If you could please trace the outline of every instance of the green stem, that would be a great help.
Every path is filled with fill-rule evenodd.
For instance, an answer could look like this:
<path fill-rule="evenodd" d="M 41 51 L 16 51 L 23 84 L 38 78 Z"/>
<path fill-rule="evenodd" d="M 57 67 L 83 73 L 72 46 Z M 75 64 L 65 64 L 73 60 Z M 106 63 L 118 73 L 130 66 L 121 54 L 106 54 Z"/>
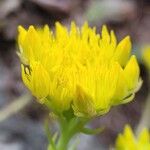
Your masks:
<path fill-rule="evenodd" d="M 149 80 L 148 84 L 149 82 L 149 87 L 148 94 L 145 104 L 142 114 L 141 118 L 138 125 L 136 129 L 136 135 L 140 135 L 139 134 L 143 128 L 146 128 L 144 127 L 149 128 L 150 126 L 150 116 L 149 118 L 150 114 L 150 71 L 149 74 Z"/>
<path fill-rule="evenodd" d="M 51 137 L 51 132 L 49 128 L 48 121 L 49 120 L 45 120 L 45 131 L 47 135 L 48 140 L 52 150 L 56 150 L 55 144 L 54 143 L 52 135 Z M 49 150 L 50 150 L 49 146 L 48 149 Z"/>
<path fill-rule="evenodd" d="M 59 139 L 57 146 L 57 150 L 67 150 L 68 144 L 70 139 L 68 139 L 68 137 L 64 134 L 62 134 Z"/>
<path fill-rule="evenodd" d="M 60 130 L 61 134 L 59 140 L 57 144 L 57 150 L 67 150 L 68 145 L 72 137 L 76 134 L 80 132 L 83 128 L 87 121 L 79 119 L 80 118 L 73 118 L 70 120 L 69 121 L 64 119 L 63 117 L 60 122 Z"/>

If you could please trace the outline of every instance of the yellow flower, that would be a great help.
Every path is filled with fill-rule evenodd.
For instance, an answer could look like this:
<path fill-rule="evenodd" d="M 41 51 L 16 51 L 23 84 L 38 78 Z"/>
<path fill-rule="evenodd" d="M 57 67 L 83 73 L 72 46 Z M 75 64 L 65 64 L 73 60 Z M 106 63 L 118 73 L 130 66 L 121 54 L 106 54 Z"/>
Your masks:
<path fill-rule="evenodd" d="M 124 133 L 123 134 L 119 134 L 119 135 L 116 141 L 116 150 L 150 150 L 150 133 L 146 128 L 142 130 L 139 136 L 137 137 L 135 137 L 132 131 L 132 130 L 129 125 L 126 125 L 124 131 Z"/>
<path fill-rule="evenodd" d="M 143 51 L 143 60 L 148 69 L 150 70 L 150 46 L 148 46 L 144 48 Z"/>
<path fill-rule="evenodd" d="M 136 91 L 140 87 L 141 81 L 139 77 L 139 68 L 135 55 L 130 56 L 131 46 L 130 36 L 125 37 L 118 45 L 117 42 L 116 37 L 113 31 L 109 33 L 105 25 L 103 26 L 101 35 L 96 33 L 96 28 L 90 28 L 86 22 L 80 29 L 73 22 L 69 30 L 64 26 L 57 22 L 54 33 L 47 25 L 44 28 L 36 29 L 31 25 L 27 30 L 20 26 L 18 28 L 19 32 L 18 39 L 18 43 L 20 51 L 18 54 L 21 60 L 22 66 L 22 77 L 25 84 L 38 99 L 57 113 L 61 113 L 68 110 L 73 109 L 75 115 L 82 117 L 91 117 L 97 115 L 101 115 L 109 111 L 111 106 L 126 103 L 132 100 Z"/>

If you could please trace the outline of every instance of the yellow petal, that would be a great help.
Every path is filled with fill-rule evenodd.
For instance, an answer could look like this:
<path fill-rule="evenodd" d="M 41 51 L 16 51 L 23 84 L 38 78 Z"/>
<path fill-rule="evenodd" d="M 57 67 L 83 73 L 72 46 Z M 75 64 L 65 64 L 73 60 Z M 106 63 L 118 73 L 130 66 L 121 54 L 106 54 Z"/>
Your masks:
<path fill-rule="evenodd" d="M 121 66 L 125 66 L 129 58 L 131 50 L 131 44 L 130 37 L 128 36 L 122 40 L 118 45 L 115 52 L 114 57 L 115 60 L 119 62 Z"/>
<path fill-rule="evenodd" d="M 127 92 L 128 89 L 127 88 L 126 81 L 123 70 L 120 66 L 120 69 L 118 69 L 119 72 L 118 79 L 114 95 L 113 96 L 113 102 L 112 100 L 113 105 L 117 105 L 123 103 L 123 101 L 126 96 L 128 91 Z"/>
<path fill-rule="evenodd" d="M 116 140 L 115 146 L 116 150 L 124 150 L 124 145 L 126 144 L 124 138 L 121 134 L 119 134 Z"/>
<path fill-rule="evenodd" d="M 98 110 L 103 109 L 101 110 L 105 109 L 111 105 L 114 94 L 115 93 L 118 80 L 120 73 L 120 67 L 118 63 L 117 62 L 113 62 L 109 65 L 105 64 L 101 65 L 101 69 L 97 75 L 96 73 L 97 78 L 96 76 L 96 90 L 95 88 L 96 98 L 95 103 L 96 107 Z M 111 80 L 111 84 L 110 82 Z"/>
<path fill-rule="evenodd" d="M 26 66 L 22 65 L 22 77 L 25 84 L 32 92 L 33 95 L 37 97 L 40 101 L 40 102 L 44 102 L 42 100 L 48 96 L 49 92 L 50 83 L 50 79 L 48 74 L 47 72 L 40 63 L 36 62 L 32 62 L 30 68 L 26 68 Z"/>
<path fill-rule="evenodd" d="M 148 68 L 149 70 L 150 68 L 150 47 L 145 47 L 143 51 L 143 60 L 145 64 Z"/>
<path fill-rule="evenodd" d="M 111 31 L 110 35 L 111 39 L 111 46 L 113 49 L 116 48 L 117 41 L 114 31 Z"/>
<path fill-rule="evenodd" d="M 26 36 L 27 32 L 22 26 L 18 26 L 18 33 L 19 31 L 18 40 L 19 45 L 20 47 L 23 43 Z M 22 50 L 22 49 L 21 48 L 21 50 Z"/>
<path fill-rule="evenodd" d="M 107 28 L 106 25 L 103 25 L 102 30 L 102 41 L 106 43 L 106 44 L 110 43 L 110 36 Z"/>
<path fill-rule="evenodd" d="M 148 130 L 148 128 L 147 130 L 146 128 L 142 130 L 139 136 L 139 140 L 138 138 L 139 142 L 140 142 L 144 144 L 146 143 L 150 143 L 150 134 Z"/>
<path fill-rule="evenodd" d="M 126 125 L 124 131 L 124 135 L 126 139 L 130 139 L 132 141 L 133 140 L 134 142 L 134 135 L 130 126 L 128 125 Z"/>
<path fill-rule="evenodd" d="M 133 55 L 128 62 L 124 70 L 124 74 L 126 79 L 126 83 L 129 91 L 132 90 L 133 90 L 137 87 L 139 79 L 139 75 L 140 73 L 138 64 L 135 56 Z"/>
<path fill-rule="evenodd" d="M 124 133 L 123 134 L 119 134 L 116 141 L 116 150 L 131 150 L 129 149 L 135 150 L 135 145 L 136 147 L 135 143 L 135 139 L 131 128 L 129 125 L 126 125 L 124 131 Z"/>
<path fill-rule="evenodd" d="M 83 89 L 79 86 L 77 86 L 76 93 L 76 97 L 73 102 L 73 105 L 72 105 L 75 115 L 79 117 L 90 117 L 96 115 L 96 111 L 94 107 L 92 98 L 85 93 Z"/>

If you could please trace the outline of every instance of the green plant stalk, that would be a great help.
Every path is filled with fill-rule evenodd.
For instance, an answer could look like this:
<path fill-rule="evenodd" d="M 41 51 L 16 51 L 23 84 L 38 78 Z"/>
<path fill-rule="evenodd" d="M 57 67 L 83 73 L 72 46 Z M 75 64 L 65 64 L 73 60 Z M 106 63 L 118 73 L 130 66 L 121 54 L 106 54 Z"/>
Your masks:
<path fill-rule="evenodd" d="M 60 135 L 56 148 L 57 146 L 56 150 L 66 150 L 68 149 L 68 145 L 73 136 L 76 135 L 76 134 L 81 132 L 84 127 L 84 126 L 87 122 L 87 120 L 84 120 L 76 117 L 69 120 L 69 121 L 64 119 L 63 117 L 60 121 L 60 131 L 61 135 Z"/>
<path fill-rule="evenodd" d="M 73 137 L 74 136 L 79 133 L 89 134 L 91 135 L 101 133 L 103 131 L 104 127 L 100 127 L 95 129 L 87 128 L 85 126 L 92 118 L 91 119 L 87 118 L 85 119 L 77 117 L 73 117 L 69 119 L 65 117 L 61 116 L 59 116 L 58 121 L 60 128 L 60 135 L 56 143 L 56 136 L 51 136 L 50 130 L 48 129 L 48 125 L 46 126 L 45 127 L 49 141 L 49 143 L 48 150 L 67 150 L 70 141 Z"/>
<path fill-rule="evenodd" d="M 136 129 L 136 135 L 139 135 L 140 131 L 144 128 L 147 127 L 145 128 L 149 128 L 150 126 L 150 116 L 149 118 L 150 112 L 150 87 L 149 85 L 148 95 L 146 99 L 145 105 L 143 110 L 141 118 L 138 125 Z M 148 82 L 150 86 L 150 70 L 148 76 L 149 74 L 149 81 Z"/>

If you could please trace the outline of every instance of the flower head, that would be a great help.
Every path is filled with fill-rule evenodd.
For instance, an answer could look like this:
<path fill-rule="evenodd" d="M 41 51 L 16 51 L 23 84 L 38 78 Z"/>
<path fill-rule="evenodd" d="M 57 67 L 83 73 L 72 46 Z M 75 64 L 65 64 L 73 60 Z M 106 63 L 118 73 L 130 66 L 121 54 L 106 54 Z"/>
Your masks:
<path fill-rule="evenodd" d="M 143 60 L 148 69 L 150 70 L 150 46 L 148 46 L 144 48 L 143 53 Z"/>
<path fill-rule="evenodd" d="M 119 134 L 119 135 L 116 141 L 116 150 L 150 150 L 150 133 L 146 128 L 142 130 L 139 136 L 137 137 L 135 137 L 132 131 L 132 130 L 129 125 L 126 125 L 125 130 L 124 128 L 124 132 L 123 134 Z"/>
<path fill-rule="evenodd" d="M 18 42 L 20 51 L 19 55 L 22 65 L 22 77 L 25 84 L 38 99 L 56 112 L 59 113 L 72 109 L 76 116 L 85 117 L 91 117 L 97 115 L 101 115 L 109 111 L 111 106 L 125 103 L 131 101 L 133 98 L 135 93 L 140 85 L 139 74 L 139 68 L 135 55 L 130 56 L 131 46 L 130 36 L 125 37 L 118 45 L 117 42 L 116 37 L 113 31 L 109 33 L 105 25 L 103 26 L 101 35 L 96 33 L 96 28 L 90 28 L 86 22 L 80 29 L 73 22 L 69 30 L 57 21 L 54 32 L 46 25 L 44 28 L 36 29 L 31 25 L 26 31 L 23 27 L 19 26 Z"/>

